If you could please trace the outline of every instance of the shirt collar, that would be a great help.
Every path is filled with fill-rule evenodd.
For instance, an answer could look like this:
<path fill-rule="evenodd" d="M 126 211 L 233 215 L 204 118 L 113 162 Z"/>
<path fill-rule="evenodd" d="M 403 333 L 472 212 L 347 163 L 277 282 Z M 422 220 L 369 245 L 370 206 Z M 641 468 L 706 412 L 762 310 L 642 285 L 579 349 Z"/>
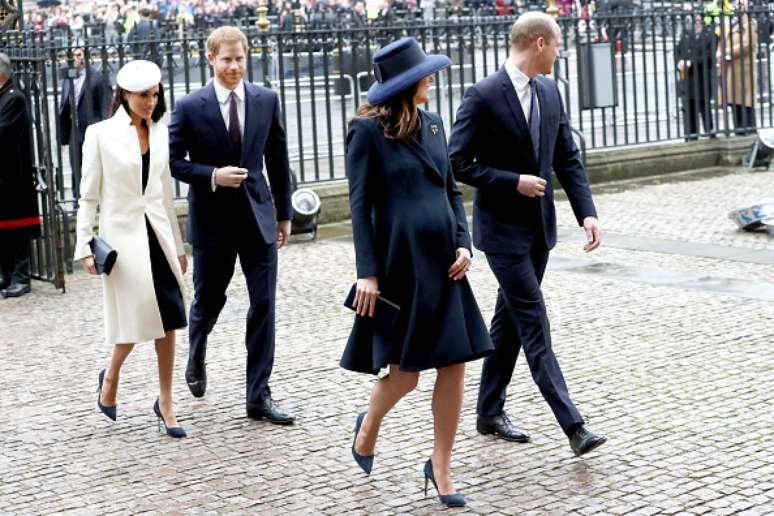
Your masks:
<path fill-rule="evenodd" d="M 215 90 L 216 95 L 219 103 L 223 104 L 227 102 L 230 94 L 232 90 L 230 90 L 221 85 L 216 79 L 213 79 L 213 83 Z M 237 97 L 240 102 L 244 100 L 245 93 L 244 82 L 243 80 L 240 80 L 239 84 L 238 84 L 234 90 L 233 90 Z"/>
<path fill-rule="evenodd" d="M 529 77 L 520 70 L 512 63 L 510 58 L 506 60 L 505 67 L 510 79 L 514 84 L 517 90 L 521 91 L 525 89 L 528 85 L 530 80 Z"/>

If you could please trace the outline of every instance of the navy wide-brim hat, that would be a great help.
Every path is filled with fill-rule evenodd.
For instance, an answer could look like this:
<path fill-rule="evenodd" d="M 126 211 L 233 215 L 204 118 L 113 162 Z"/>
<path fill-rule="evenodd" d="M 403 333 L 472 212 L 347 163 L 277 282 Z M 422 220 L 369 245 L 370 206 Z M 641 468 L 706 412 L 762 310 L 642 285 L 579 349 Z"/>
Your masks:
<path fill-rule="evenodd" d="M 434 54 L 427 55 L 415 39 L 411 38 L 403 38 L 385 46 L 376 52 L 373 57 L 373 69 L 376 82 L 368 90 L 367 99 L 370 105 L 382 104 L 414 85 L 425 77 L 451 65 L 452 61 L 447 56 Z"/>

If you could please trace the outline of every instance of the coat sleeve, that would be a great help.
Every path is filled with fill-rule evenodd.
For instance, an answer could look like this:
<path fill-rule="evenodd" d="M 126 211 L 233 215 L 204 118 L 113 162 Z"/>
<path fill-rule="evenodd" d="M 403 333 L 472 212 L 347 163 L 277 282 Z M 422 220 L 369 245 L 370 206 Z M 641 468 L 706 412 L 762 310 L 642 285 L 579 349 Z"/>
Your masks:
<path fill-rule="evenodd" d="M 279 97 L 274 93 L 274 106 L 271 125 L 268 135 L 264 156 L 265 161 L 278 221 L 288 220 L 292 217 L 290 172 L 286 134 L 282 121 L 279 103 Z"/>
<path fill-rule="evenodd" d="M 197 164 L 186 158 L 189 152 L 191 127 L 190 120 L 185 112 L 187 103 L 183 100 L 179 100 L 175 106 L 170 118 L 169 131 L 169 142 L 170 168 L 172 177 L 189 184 L 197 184 L 210 186 L 212 175 L 215 167 L 209 165 Z"/>
<path fill-rule="evenodd" d="M 170 170 L 169 161 L 162 172 L 162 186 L 164 207 L 172 230 L 175 243 L 175 247 L 177 256 L 183 256 L 185 252 L 181 235 L 180 226 L 174 203 L 174 188 Z"/>
<path fill-rule="evenodd" d="M 378 264 L 376 259 L 374 233 L 372 223 L 372 211 L 373 207 L 372 188 L 369 179 L 369 171 L 371 164 L 377 157 L 372 155 L 374 151 L 371 124 L 365 121 L 355 121 L 351 124 L 347 137 L 346 153 L 347 173 L 349 188 L 349 198 L 352 216 L 352 226 L 356 257 L 357 278 L 362 278 L 378 275 Z"/>
<path fill-rule="evenodd" d="M 83 148 L 83 158 L 81 175 L 79 208 L 77 213 L 76 234 L 76 243 L 74 257 L 76 261 L 92 254 L 89 244 L 93 236 L 93 230 L 96 213 L 100 201 L 102 177 L 102 164 L 97 133 L 99 129 L 92 125 L 87 128 Z"/>
<path fill-rule="evenodd" d="M 451 172 L 451 163 L 448 168 L 450 172 L 446 177 L 446 186 L 448 198 L 456 219 L 456 248 L 464 247 L 472 252 L 472 248 L 470 236 L 467 223 L 467 217 L 465 211 L 461 192 L 458 190 L 454 176 Z M 442 129 L 444 140 L 446 142 L 446 137 L 442 119 L 438 116 L 435 121 Z"/>
<path fill-rule="evenodd" d="M 581 159 L 580 153 L 573 139 L 570 124 L 567 118 L 558 86 L 554 83 L 560 108 L 559 126 L 553 161 L 553 167 L 559 181 L 569 198 L 574 214 L 579 225 L 583 225 L 583 220 L 588 216 L 597 216 L 590 189 L 587 175 Z"/>
<path fill-rule="evenodd" d="M 474 86 L 467 90 L 458 109 L 449 144 L 449 151 L 451 164 L 456 180 L 477 188 L 488 188 L 509 189 L 515 191 L 519 181 L 519 174 L 512 171 L 506 171 L 480 163 L 477 159 L 477 152 L 480 146 L 481 114 L 483 110 L 483 100 Z"/>

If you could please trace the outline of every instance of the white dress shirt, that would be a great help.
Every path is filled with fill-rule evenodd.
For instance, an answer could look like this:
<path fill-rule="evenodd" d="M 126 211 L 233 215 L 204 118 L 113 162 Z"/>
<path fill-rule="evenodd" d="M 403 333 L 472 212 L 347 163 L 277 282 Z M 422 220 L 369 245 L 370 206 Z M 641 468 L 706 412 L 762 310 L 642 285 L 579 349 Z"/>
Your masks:
<path fill-rule="evenodd" d="M 505 63 L 505 69 L 513 85 L 519 99 L 527 125 L 529 123 L 530 112 L 531 104 L 531 88 L 529 82 L 529 77 L 516 67 L 508 58 Z M 540 113 L 540 107 L 538 102 L 537 110 L 538 116 Z"/>
<path fill-rule="evenodd" d="M 230 119 L 230 95 L 232 91 L 236 94 L 237 100 L 237 112 L 239 119 L 240 136 L 244 139 L 245 107 L 245 91 L 244 82 L 241 80 L 234 90 L 227 89 L 218 82 L 217 79 L 213 79 L 213 83 L 216 95 L 226 128 L 228 130 Z M 215 173 L 217 169 L 213 169 L 211 180 L 211 186 L 213 193 L 217 187 L 215 180 Z"/>
<path fill-rule="evenodd" d="M 86 77 L 86 70 L 82 69 L 79 74 L 77 78 L 73 82 L 74 89 L 74 93 L 76 105 L 79 105 L 80 101 L 80 94 L 84 84 Z"/>
<path fill-rule="evenodd" d="M 229 113 L 230 103 L 229 101 L 232 90 L 226 88 L 218 83 L 217 79 L 213 80 L 216 95 L 224 121 L 226 129 L 228 130 L 230 119 Z M 237 110 L 239 119 L 240 135 L 244 137 L 245 103 L 245 91 L 244 82 L 241 80 L 233 91 L 236 95 L 237 99 Z"/>

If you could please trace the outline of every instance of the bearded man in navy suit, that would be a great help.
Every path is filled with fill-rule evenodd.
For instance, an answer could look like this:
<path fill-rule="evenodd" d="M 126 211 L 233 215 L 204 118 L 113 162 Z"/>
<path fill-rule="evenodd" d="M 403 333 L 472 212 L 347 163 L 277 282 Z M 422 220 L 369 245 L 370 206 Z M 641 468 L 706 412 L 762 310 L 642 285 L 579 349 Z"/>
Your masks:
<path fill-rule="evenodd" d="M 187 385 L 195 397 L 204 396 L 207 384 L 205 361 L 208 338 L 226 301 L 226 293 L 238 256 L 246 280 L 250 301 L 246 329 L 247 367 L 246 398 L 247 417 L 254 419 L 265 419 L 276 424 L 292 424 L 295 418 L 282 411 L 272 399 L 269 384 L 275 349 L 275 305 L 277 270 L 277 249 L 286 243 L 290 234 L 291 202 L 291 180 L 285 131 L 283 126 L 278 96 L 272 91 L 243 80 L 249 47 L 245 35 L 237 28 L 225 26 L 214 30 L 207 39 L 208 60 L 215 73 L 213 81 L 177 102 L 170 121 L 170 166 L 173 177 L 189 184 L 188 240 L 193 247 L 193 277 L 195 296 L 190 308 L 189 327 L 189 356 L 186 372 Z M 271 192 L 262 172 L 265 160 Z"/>
<path fill-rule="evenodd" d="M 605 439 L 586 428 L 582 417 L 570 398 L 561 369 L 552 349 L 549 323 L 540 286 L 549 255 L 556 242 L 556 223 L 551 168 L 566 192 L 579 225 L 585 229 L 588 241 L 584 248 L 588 252 L 600 246 L 600 231 L 586 173 L 574 142 L 558 88 L 554 81 L 541 75 L 550 73 L 559 53 L 562 33 L 553 18 L 543 13 L 531 12 L 521 16 L 512 26 L 510 56 L 499 71 L 474 85 L 466 92 L 458 111 L 449 145 L 450 157 L 456 180 L 476 188 L 473 218 L 474 245 L 485 253 L 488 262 L 499 283 L 498 295 L 490 332 L 496 351 L 484 361 L 477 408 L 477 431 L 513 441 L 527 442 L 530 435 L 511 424 L 504 410 L 507 389 L 520 348 L 524 350 L 533 378 L 568 438 L 573 452 L 580 456 L 601 445 Z"/>

